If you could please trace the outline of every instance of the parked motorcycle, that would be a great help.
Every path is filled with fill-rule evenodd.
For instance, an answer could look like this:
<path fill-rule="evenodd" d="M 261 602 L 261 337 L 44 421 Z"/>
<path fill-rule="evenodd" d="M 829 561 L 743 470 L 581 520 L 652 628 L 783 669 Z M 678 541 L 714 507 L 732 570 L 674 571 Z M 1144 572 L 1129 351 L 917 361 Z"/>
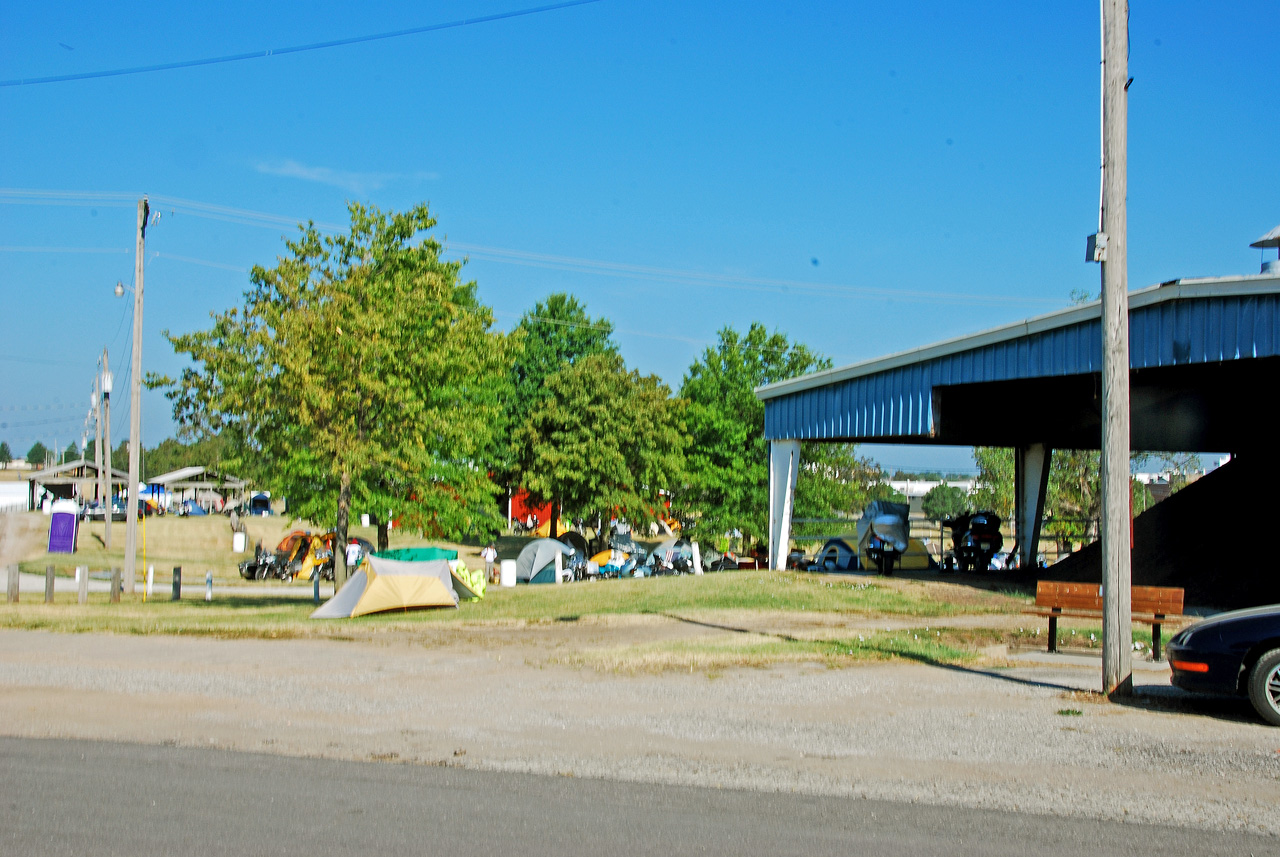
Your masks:
<path fill-rule="evenodd" d="M 889 501 L 877 500 L 868 504 L 858 522 L 858 541 L 864 546 L 868 557 L 883 575 L 891 575 L 894 567 L 908 547 L 909 539 L 909 505 Z"/>
<path fill-rule="evenodd" d="M 867 555 L 876 566 L 880 574 L 887 576 L 892 576 L 894 564 L 899 560 L 901 553 L 894 543 L 873 533 L 867 543 Z"/>
<path fill-rule="evenodd" d="M 1003 538 L 1000 532 L 1001 518 L 991 511 L 978 511 L 944 520 L 943 524 L 952 530 L 953 557 L 961 572 L 967 572 L 988 569 L 993 556 L 1003 548 Z"/>

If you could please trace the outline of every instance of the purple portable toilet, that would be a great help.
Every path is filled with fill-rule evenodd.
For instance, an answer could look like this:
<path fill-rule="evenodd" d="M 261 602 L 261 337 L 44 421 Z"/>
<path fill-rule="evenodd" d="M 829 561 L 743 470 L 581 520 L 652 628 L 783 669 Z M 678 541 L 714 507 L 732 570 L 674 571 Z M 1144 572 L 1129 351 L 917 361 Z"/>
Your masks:
<path fill-rule="evenodd" d="M 76 548 L 76 532 L 79 509 L 78 505 L 72 500 L 57 500 L 51 506 L 51 521 L 48 548 L 48 553 L 74 553 Z"/>

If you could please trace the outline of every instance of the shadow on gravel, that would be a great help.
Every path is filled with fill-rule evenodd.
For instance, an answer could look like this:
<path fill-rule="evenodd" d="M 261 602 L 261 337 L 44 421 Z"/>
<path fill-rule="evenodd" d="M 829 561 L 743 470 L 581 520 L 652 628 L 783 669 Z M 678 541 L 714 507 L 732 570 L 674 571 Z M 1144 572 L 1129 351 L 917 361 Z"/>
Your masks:
<path fill-rule="evenodd" d="M 1139 686 L 1131 697 L 1114 699 L 1114 703 L 1120 706 L 1144 710 L 1204 716 L 1231 722 L 1261 723 L 1248 700 L 1242 697 L 1201 695 L 1189 693 L 1175 687 L 1151 686 Z"/>
<path fill-rule="evenodd" d="M 1114 704 L 1142 710 L 1205 716 L 1232 722 L 1259 722 L 1248 700 L 1240 697 L 1196 695 L 1171 686 L 1138 686 L 1131 697 L 1114 699 Z M 941 661 L 914 652 L 898 651 L 894 656 L 939 669 L 1029 687 L 1053 690 L 1074 694 L 1096 692 L 1082 691 L 1079 687 L 1055 682 L 1021 677 L 998 670 L 969 667 Z M 769 636 L 784 641 L 797 643 L 802 641 L 793 636 L 697 620 L 670 613 L 661 612 L 656 614 L 672 620 L 700 627 L 737 633 Z M 1096 693 L 1099 702 L 1103 701 L 1100 691 Z"/>
<path fill-rule="evenodd" d="M 944 670 L 970 675 L 994 679 L 1023 686 L 1051 689 L 1076 693 L 1079 689 L 1073 686 L 1040 680 L 1024 678 L 994 670 L 969 667 L 943 662 L 924 656 L 907 652 L 901 652 L 898 657 Z"/>
<path fill-rule="evenodd" d="M 1252 723 L 1260 722 L 1248 700 L 1240 697 L 1193 694 L 1171 686 L 1139 685 L 1130 697 L 1118 697 L 1110 701 L 1117 706 L 1148 711 L 1203 716 L 1231 722 Z M 938 662 L 908 653 L 901 653 L 902 657 L 942 669 L 996 679 L 1021 685 L 1058 690 L 1073 694 L 1086 693 L 1097 698 L 1098 703 L 1107 701 L 1100 691 L 1082 691 L 1077 687 L 1039 680 L 1028 679 L 994 670 L 985 670 Z"/>
<path fill-rule="evenodd" d="M 670 613 L 660 612 L 653 615 L 659 615 L 672 620 L 704 628 L 728 631 L 736 633 L 768 636 L 788 642 L 796 643 L 801 642 L 798 638 L 790 635 L 758 630 L 748 629 L 696 620 Z"/>

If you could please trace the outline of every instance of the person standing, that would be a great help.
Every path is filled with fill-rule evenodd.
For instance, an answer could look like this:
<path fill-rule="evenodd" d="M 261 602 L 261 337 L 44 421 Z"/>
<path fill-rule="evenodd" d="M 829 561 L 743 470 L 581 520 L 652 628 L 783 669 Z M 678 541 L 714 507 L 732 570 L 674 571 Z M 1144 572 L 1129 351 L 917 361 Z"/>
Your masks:
<path fill-rule="evenodd" d="M 349 573 L 355 570 L 362 558 L 362 546 L 355 540 L 351 538 L 345 549 L 345 553 L 346 565 Z"/>
<path fill-rule="evenodd" d="M 495 578 L 496 570 L 496 564 L 497 554 L 495 542 L 491 542 L 481 551 L 481 557 L 485 563 L 485 572 L 487 582 L 491 584 L 500 582 Z"/>

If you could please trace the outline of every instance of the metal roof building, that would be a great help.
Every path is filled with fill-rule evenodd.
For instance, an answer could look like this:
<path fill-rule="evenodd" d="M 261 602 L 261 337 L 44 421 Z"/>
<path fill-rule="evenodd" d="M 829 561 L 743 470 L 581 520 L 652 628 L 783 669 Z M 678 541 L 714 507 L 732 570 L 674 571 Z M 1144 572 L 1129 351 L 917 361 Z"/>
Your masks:
<path fill-rule="evenodd" d="M 1016 530 L 1024 554 L 1034 550 L 1051 448 L 1087 449 L 1100 447 L 1101 304 L 1097 301 L 930 346 L 768 385 L 755 391 L 765 404 L 765 435 L 771 442 L 771 564 L 778 567 L 773 545 L 786 546 L 800 440 L 1002 446 L 1015 447 L 1018 470 Z M 1265 402 L 1276 402 L 1280 377 L 1280 274 L 1269 272 L 1251 276 L 1176 280 L 1129 293 L 1131 448 L 1150 451 L 1240 451 L 1273 442 L 1275 432 Z"/>

